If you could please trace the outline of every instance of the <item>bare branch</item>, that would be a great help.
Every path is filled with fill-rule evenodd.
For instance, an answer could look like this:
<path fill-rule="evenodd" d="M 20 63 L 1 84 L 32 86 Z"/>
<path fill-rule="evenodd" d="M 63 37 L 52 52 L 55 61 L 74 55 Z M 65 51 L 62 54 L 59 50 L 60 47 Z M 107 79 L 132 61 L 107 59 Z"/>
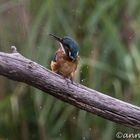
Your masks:
<path fill-rule="evenodd" d="M 40 65 L 26 58 L 17 52 L 15 46 L 11 49 L 13 50 L 11 54 L 7 53 L 0 52 L 0 75 L 2 75 L 14 80 L 18 81 L 23 82 L 39 89 L 54 96 L 59 99 L 71 104 L 79 108 L 87 111 L 107 119 L 117 123 L 119 123 L 132 128 L 140 129 L 140 108 L 138 107 L 122 101 L 106 95 L 97 91 L 88 88 L 84 86 L 77 83 L 73 83 L 70 81 L 65 79 L 59 75 L 56 74 L 47 69 Z"/>

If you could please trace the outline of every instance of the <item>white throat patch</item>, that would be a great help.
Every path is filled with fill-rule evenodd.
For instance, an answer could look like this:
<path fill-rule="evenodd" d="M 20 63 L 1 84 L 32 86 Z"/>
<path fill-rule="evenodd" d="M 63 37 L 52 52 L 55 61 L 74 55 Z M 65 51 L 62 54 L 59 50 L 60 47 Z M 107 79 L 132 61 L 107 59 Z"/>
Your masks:
<path fill-rule="evenodd" d="M 61 42 L 60 45 L 64 53 L 66 54 L 66 53 L 62 44 Z"/>

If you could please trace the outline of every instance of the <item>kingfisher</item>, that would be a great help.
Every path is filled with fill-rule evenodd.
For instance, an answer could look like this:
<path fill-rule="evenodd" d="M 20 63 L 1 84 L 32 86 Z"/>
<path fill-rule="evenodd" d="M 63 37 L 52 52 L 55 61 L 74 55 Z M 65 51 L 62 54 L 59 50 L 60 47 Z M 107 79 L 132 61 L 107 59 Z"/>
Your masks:
<path fill-rule="evenodd" d="M 51 62 L 51 70 L 56 73 L 63 76 L 68 79 L 73 80 L 73 77 L 75 72 L 77 68 L 79 57 L 79 48 L 77 42 L 71 38 L 67 36 L 62 38 L 55 36 L 57 35 L 50 34 L 48 34 L 52 37 L 57 41 L 60 43 L 60 47 L 56 52 L 52 61 Z"/>

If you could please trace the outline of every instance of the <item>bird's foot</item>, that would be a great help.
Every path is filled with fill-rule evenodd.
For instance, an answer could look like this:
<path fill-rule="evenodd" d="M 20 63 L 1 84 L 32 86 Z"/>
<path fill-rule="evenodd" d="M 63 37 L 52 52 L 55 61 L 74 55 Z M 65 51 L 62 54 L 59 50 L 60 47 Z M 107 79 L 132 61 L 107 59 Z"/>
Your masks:
<path fill-rule="evenodd" d="M 69 83 L 72 81 L 66 77 L 63 78 L 65 79 L 67 85 L 68 85 L 69 88 Z"/>
<path fill-rule="evenodd" d="M 72 84 L 78 86 L 80 84 L 76 82 L 75 82 L 72 77 L 71 79 L 70 77 L 70 79 L 66 77 L 64 77 L 65 80 L 69 88 L 69 84 Z"/>

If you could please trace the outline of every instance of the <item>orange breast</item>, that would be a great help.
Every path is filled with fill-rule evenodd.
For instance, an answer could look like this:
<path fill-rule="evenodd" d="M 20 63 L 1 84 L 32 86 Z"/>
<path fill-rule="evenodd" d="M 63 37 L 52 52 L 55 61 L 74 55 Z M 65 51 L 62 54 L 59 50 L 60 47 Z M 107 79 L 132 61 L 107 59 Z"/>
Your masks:
<path fill-rule="evenodd" d="M 60 66 L 59 69 L 59 73 L 60 73 L 65 76 L 69 76 L 72 72 L 75 72 L 77 65 L 77 63 L 76 62 L 72 62 L 67 60 L 61 60 L 63 61 L 59 61 Z"/>
<path fill-rule="evenodd" d="M 72 78 L 73 74 L 76 70 L 78 62 L 78 60 L 72 60 L 68 58 L 62 50 L 61 47 L 56 53 L 56 62 L 52 61 L 51 63 L 51 67 L 52 71 L 53 71 L 66 77 L 70 79 Z"/>

